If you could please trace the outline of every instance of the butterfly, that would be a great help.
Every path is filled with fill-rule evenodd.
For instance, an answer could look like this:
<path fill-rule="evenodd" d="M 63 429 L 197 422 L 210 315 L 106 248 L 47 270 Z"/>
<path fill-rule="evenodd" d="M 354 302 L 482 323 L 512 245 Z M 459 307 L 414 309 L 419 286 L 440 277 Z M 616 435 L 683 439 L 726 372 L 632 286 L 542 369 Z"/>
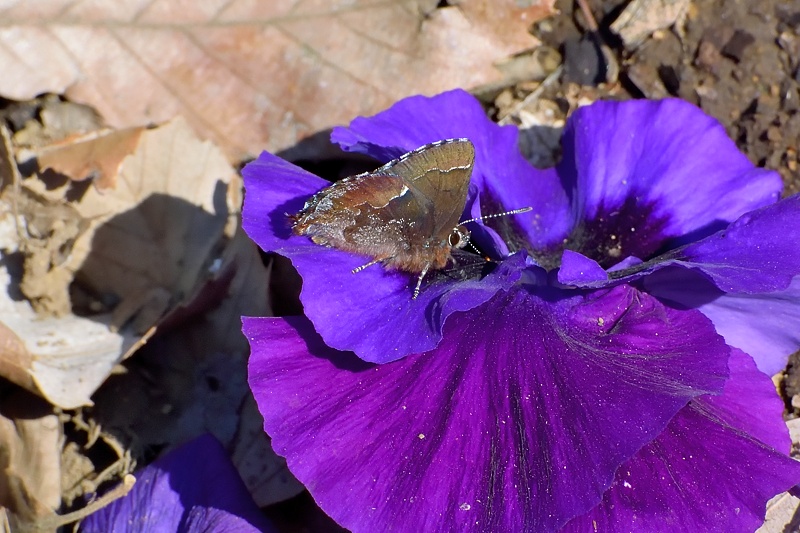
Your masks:
<path fill-rule="evenodd" d="M 464 225 L 477 219 L 460 222 L 464 210 L 476 152 L 471 141 L 465 137 L 438 141 L 413 150 L 375 170 L 349 177 L 321 190 L 310 198 L 299 213 L 291 216 L 294 234 L 309 236 L 315 243 L 345 251 L 368 256 L 372 260 L 352 271 L 357 272 L 380 262 L 385 268 L 418 274 L 413 294 L 414 299 L 418 297 L 423 279 L 429 271 L 443 269 L 452 260 L 452 250 L 464 248 L 469 242 L 469 232 Z M 501 214 L 510 214 L 530 210 L 526 208 Z"/>

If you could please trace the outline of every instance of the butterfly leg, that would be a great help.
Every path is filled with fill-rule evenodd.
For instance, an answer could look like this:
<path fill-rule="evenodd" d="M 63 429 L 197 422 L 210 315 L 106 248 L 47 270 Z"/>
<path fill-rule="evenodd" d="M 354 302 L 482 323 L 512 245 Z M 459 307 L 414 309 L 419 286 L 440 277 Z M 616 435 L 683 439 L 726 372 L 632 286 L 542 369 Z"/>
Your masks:
<path fill-rule="evenodd" d="M 376 258 L 371 261 L 352 270 L 351 273 L 355 274 L 371 266 L 381 262 L 386 258 Z"/>
<path fill-rule="evenodd" d="M 421 284 L 431 265 L 429 263 L 425 265 L 422 271 L 419 275 L 413 294 L 412 299 L 416 299 L 420 292 Z"/>

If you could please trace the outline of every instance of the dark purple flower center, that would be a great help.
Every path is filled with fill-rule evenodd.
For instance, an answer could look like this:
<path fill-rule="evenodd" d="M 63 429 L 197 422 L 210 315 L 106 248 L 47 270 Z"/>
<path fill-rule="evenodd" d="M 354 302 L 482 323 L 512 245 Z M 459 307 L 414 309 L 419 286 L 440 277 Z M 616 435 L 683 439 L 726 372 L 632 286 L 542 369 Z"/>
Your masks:
<path fill-rule="evenodd" d="M 485 224 L 490 227 L 505 241 L 511 252 L 525 249 L 537 263 L 548 271 L 559 268 L 562 252 L 567 249 L 577 252 L 595 261 L 605 268 L 610 268 L 624 259 L 631 256 L 646 260 L 666 251 L 671 247 L 664 236 L 668 220 L 654 214 L 653 206 L 641 203 L 636 198 L 628 197 L 620 208 L 601 209 L 601 214 L 593 219 L 576 221 L 570 233 L 561 243 L 544 249 L 536 249 L 526 240 L 517 220 L 513 217 L 496 218 L 487 220 Z M 484 191 L 481 195 L 481 208 L 484 213 L 500 212 L 506 209 L 488 193 Z"/>
<path fill-rule="evenodd" d="M 667 224 L 667 219 L 656 216 L 652 206 L 640 203 L 634 198 L 629 197 L 620 208 L 605 210 L 603 214 L 593 220 L 586 220 L 576 223 L 563 248 L 578 252 L 596 261 L 605 268 L 609 268 L 624 259 L 632 256 L 645 260 L 657 255 L 664 246 L 664 229 Z"/>

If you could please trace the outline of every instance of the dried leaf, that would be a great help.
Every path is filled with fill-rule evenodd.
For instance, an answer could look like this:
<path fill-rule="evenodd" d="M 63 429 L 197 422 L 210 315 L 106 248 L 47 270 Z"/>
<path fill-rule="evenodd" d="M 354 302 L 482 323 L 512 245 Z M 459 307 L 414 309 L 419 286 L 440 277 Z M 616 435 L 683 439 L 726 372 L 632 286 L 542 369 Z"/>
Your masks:
<path fill-rule="evenodd" d="M 8 269 L 14 264 L 9 259 L 14 254 L 4 254 L 3 268 L 0 268 L 0 321 L 0 375 L 64 408 L 72 408 L 91 403 L 89 396 L 106 378 L 113 367 L 138 341 L 139 337 L 129 333 L 114 333 L 109 330 L 110 314 L 96 316 L 91 319 L 70 315 L 60 318 L 42 318 L 34 311 L 29 302 L 15 298 L 13 288 L 19 286 L 19 279 L 14 279 Z M 14 252 L 11 243 L 16 243 L 16 230 L 13 218 L 7 210 L 6 215 L 0 219 L 0 241 L 7 250 Z M 0 203 L 0 213 L 4 209 Z"/>
<path fill-rule="evenodd" d="M 106 378 L 113 367 L 144 341 L 167 312 L 195 297 L 215 274 L 211 270 L 235 227 L 240 201 L 238 177 L 217 148 L 196 138 L 184 121 L 178 118 L 167 125 L 142 132 L 135 150 L 123 160 L 112 190 L 87 189 L 74 198 L 69 184 L 57 189 L 41 179 L 25 179 L 22 188 L 33 196 L 20 204 L 19 219 L 11 216 L 12 209 L 0 208 L 5 217 L 0 220 L 0 247 L 12 253 L 17 244 L 16 228 L 21 225 L 28 233 L 22 249 L 27 252 L 24 279 L 15 281 L 5 269 L 0 283 L 12 289 L 0 296 L 6 348 L 0 355 L 0 372 L 17 383 L 40 394 L 56 405 L 67 408 L 91 404 L 89 397 Z M 14 301 L 10 295 L 18 285 L 49 305 L 64 304 L 67 308 L 60 318 L 38 318 L 27 301 Z M 45 204 L 60 201 L 55 207 L 75 211 L 78 218 L 89 225 L 78 232 L 66 233 L 65 216 L 49 216 Z M 75 302 L 64 303 L 74 277 L 88 294 L 83 318 L 68 313 Z M 99 137 L 85 143 L 101 146 L 106 139 Z"/>
<path fill-rule="evenodd" d="M 611 30 L 619 35 L 627 48 L 635 48 L 654 32 L 661 29 L 665 29 L 676 23 L 680 24 L 687 12 L 691 0 L 633 0 L 610 26 Z"/>
<path fill-rule="evenodd" d="M 374 113 L 406 95 L 418 93 L 434 93 L 456 87 L 473 87 L 496 81 L 500 74 L 491 66 L 494 62 L 538 43 L 526 32 L 532 23 L 552 13 L 552 0 L 530 0 L 527 8 L 512 0 L 464 0 L 453 6 L 438 8 L 435 0 L 402 0 L 376 3 L 370 0 L 316 0 L 304 2 L 254 2 L 247 0 L 196 2 L 157 0 L 77 2 L 73 0 L 47 0 L 34 3 L 18 2 L 4 8 L 0 44 L 4 69 L 0 82 L 0 95 L 21 101 L 45 92 L 62 93 L 72 100 L 94 106 L 111 127 L 120 128 L 163 122 L 181 113 L 202 136 L 214 140 L 234 160 L 257 154 L 261 149 L 280 150 L 317 131 L 349 121 L 353 116 Z"/>
<path fill-rule="evenodd" d="M 94 186 L 100 189 L 113 188 L 123 159 L 132 153 L 137 146 L 144 128 L 136 127 L 122 130 L 112 130 L 108 129 L 93 131 L 79 137 L 71 137 L 34 148 L 17 150 L 17 159 L 21 164 L 35 159 L 40 170 L 50 169 L 76 181 L 92 178 Z"/>
<path fill-rule="evenodd" d="M 755 533 L 785 533 L 791 531 L 797 531 L 800 524 L 796 517 L 800 508 L 800 499 L 787 493 L 783 493 L 773 498 L 768 502 L 765 523 Z"/>
<path fill-rule="evenodd" d="M 254 400 L 249 394 L 244 402 L 237 434 L 234 440 L 232 459 L 255 502 L 262 507 L 286 500 L 301 493 L 305 488 L 290 472 L 284 459 L 276 455 L 271 446 L 271 442 L 264 430 L 262 416 L 258 411 Z"/>
<path fill-rule="evenodd" d="M 795 418 L 787 421 L 787 425 L 789 429 L 790 436 L 793 446 L 793 451 L 800 452 L 800 418 Z"/>
<path fill-rule="evenodd" d="M 8 508 L 18 523 L 35 524 L 39 519 L 52 517 L 61 500 L 60 472 L 60 452 L 61 426 L 57 417 L 46 403 L 18 389 L 8 397 L 4 398 L 0 419 L 0 464 L 4 473 L 0 478 L 0 507 Z"/>
<path fill-rule="evenodd" d="M 62 100 L 55 95 L 46 95 L 29 101 L 15 103 L 9 108 L 5 109 L 3 114 L 9 118 L 11 123 L 15 123 L 14 146 L 34 149 L 61 141 L 65 141 L 72 137 L 77 137 L 103 128 L 103 123 L 95 110 L 88 106 Z"/>
<path fill-rule="evenodd" d="M 758 529 L 756 533 L 783 533 L 791 531 L 797 531 L 800 526 L 800 499 L 788 493 L 783 493 L 774 497 L 768 502 L 767 506 L 765 523 Z M 794 457 L 800 448 L 800 419 L 795 418 L 787 421 L 790 436 L 792 443 L 792 454 Z M 784 375 L 780 374 L 772 378 L 774 380 Z"/>
<path fill-rule="evenodd" d="M 62 203 L 52 203 L 30 193 L 24 188 L 18 192 L 4 195 L 8 202 L 13 203 L 18 216 L 18 224 L 17 231 L 21 233 L 20 251 L 25 255 L 24 271 L 18 287 L 37 313 L 47 317 L 68 315 L 71 311 L 69 288 L 74 272 L 62 266 L 67 259 L 75 241 L 88 228 L 88 222 L 84 219 L 69 205 Z"/>
<path fill-rule="evenodd" d="M 184 120 L 176 119 L 164 126 L 143 132 L 135 152 L 124 159 L 112 190 L 88 189 L 78 200 L 70 203 L 82 218 L 91 221 L 90 227 L 78 238 L 64 267 L 71 270 L 84 288 L 88 288 L 100 302 L 114 302 L 114 327 L 121 327 L 131 320 L 139 333 L 148 330 L 169 310 L 188 299 L 212 275 L 209 271 L 227 237 L 226 232 L 238 213 L 238 178 L 220 151 L 210 143 L 198 141 Z M 47 194 L 45 183 L 25 181 L 27 186 L 42 195 Z M 103 138 L 96 138 L 94 143 L 103 143 Z"/>

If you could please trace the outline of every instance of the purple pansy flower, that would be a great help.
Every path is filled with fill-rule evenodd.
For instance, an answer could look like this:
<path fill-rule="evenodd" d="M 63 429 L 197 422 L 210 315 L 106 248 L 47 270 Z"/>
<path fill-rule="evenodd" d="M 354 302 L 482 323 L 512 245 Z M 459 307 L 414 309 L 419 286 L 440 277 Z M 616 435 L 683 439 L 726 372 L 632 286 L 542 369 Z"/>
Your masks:
<path fill-rule="evenodd" d="M 308 238 L 292 235 L 285 213 L 294 213 L 326 182 L 268 153 L 245 168 L 244 229 L 263 248 L 289 257 L 304 280 L 301 298 L 307 318 L 245 318 L 243 328 L 251 343 L 250 383 L 274 446 L 328 514 L 352 531 L 583 531 L 598 523 L 604 530 L 749 531 L 763 518 L 767 498 L 800 482 L 800 465 L 787 457 L 789 444 L 781 407 L 765 371 L 779 370 L 800 340 L 791 319 L 798 316 L 800 289 L 792 280 L 800 273 L 800 232 L 784 231 L 800 222 L 800 197 L 778 201 L 781 185 L 777 174 L 753 167 L 726 136 L 721 126 L 692 105 L 676 100 L 595 103 L 574 113 L 565 129 L 562 161 L 551 170 L 535 170 L 518 154 L 516 129 L 491 123 L 476 100 L 460 90 L 430 98 L 414 96 L 371 118 L 361 118 L 332 135 L 343 148 L 368 154 L 384 162 L 429 142 L 465 136 L 475 144 L 476 160 L 465 218 L 528 206 L 534 210 L 487 226 L 476 222 L 470 228 L 481 250 L 494 259 L 492 272 L 478 277 L 447 277 L 425 284 L 418 299 L 410 299 L 416 276 L 374 267 L 353 275 L 365 257 L 315 245 Z"/>
<path fill-rule="evenodd" d="M 84 533 L 217 532 L 246 533 L 271 532 L 276 531 L 257 507 L 225 450 L 216 438 L 206 433 L 170 452 L 139 472 L 136 483 L 130 493 L 89 516 L 81 523 L 80 531 Z"/>

